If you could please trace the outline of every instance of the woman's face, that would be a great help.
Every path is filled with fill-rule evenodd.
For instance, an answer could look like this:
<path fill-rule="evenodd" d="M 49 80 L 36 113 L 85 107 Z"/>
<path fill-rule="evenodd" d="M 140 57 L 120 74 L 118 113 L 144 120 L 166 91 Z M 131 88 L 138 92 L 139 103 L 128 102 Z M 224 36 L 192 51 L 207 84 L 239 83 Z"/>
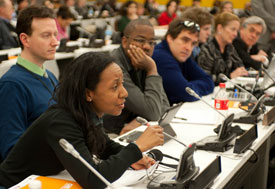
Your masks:
<path fill-rule="evenodd" d="M 127 15 L 132 15 L 137 14 L 137 5 L 134 3 L 130 4 L 127 8 Z"/>
<path fill-rule="evenodd" d="M 174 2 L 171 2 L 167 9 L 168 14 L 171 15 L 175 13 L 177 9 L 177 5 L 176 2 L 172 1 Z"/>
<path fill-rule="evenodd" d="M 232 13 L 233 11 L 233 7 L 231 3 L 226 3 L 223 8 L 222 11 L 223 12 L 228 12 Z"/>
<path fill-rule="evenodd" d="M 100 75 L 100 79 L 94 91 L 87 89 L 86 94 L 86 99 L 88 102 L 91 101 L 91 105 L 92 107 L 95 111 L 98 116 L 101 117 L 105 114 L 115 115 L 116 116 L 121 114 L 122 110 L 124 107 L 125 100 L 128 95 L 127 91 L 126 90 L 123 85 L 123 74 L 121 69 L 117 64 L 113 63 L 112 62 Z"/>
<path fill-rule="evenodd" d="M 220 30 L 218 31 L 220 34 L 223 40 L 226 44 L 231 44 L 236 37 L 239 29 L 240 25 L 239 21 L 235 20 L 231 21 L 225 26 L 224 27 L 220 25 Z"/>

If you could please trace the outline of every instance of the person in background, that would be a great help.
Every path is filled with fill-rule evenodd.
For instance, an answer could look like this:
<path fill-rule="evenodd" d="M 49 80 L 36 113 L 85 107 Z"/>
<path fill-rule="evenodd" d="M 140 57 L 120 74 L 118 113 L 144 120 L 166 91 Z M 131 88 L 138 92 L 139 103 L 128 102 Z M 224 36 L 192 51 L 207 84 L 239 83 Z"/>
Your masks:
<path fill-rule="evenodd" d="M 199 43 L 197 47 L 194 47 L 192 54 L 192 56 L 197 62 L 197 58 L 200 52 L 200 48 L 203 44 L 207 42 L 207 41 L 211 35 L 212 32 L 211 32 L 214 20 L 213 16 L 206 10 L 200 7 L 192 7 L 183 12 L 182 17 L 185 18 L 190 19 L 199 24 L 200 28 L 199 37 Z"/>
<path fill-rule="evenodd" d="M 193 0 L 192 3 L 192 7 L 201 7 L 201 0 Z"/>
<path fill-rule="evenodd" d="M 104 2 L 102 6 L 99 14 L 98 17 L 111 17 L 115 16 L 117 11 L 116 6 L 116 0 L 104 0 Z"/>
<path fill-rule="evenodd" d="M 159 13 L 158 6 L 159 6 L 157 2 L 155 1 L 157 0 L 145 0 L 144 7 L 146 11 L 146 14 L 148 14 L 150 18 L 151 17 L 157 18 L 157 17 Z"/>
<path fill-rule="evenodd" d="M 57 40 L 59 41 L 64 38 L 69 39 L 69 35 L 67 31 L 67 28 L 75 18 L 73 14 L 71 12 L 68 6 L 62 6 L 58 9 L 56 19 L 55 18 L 56 23 L 56 26 L 58 31 Z"/>
<path fill-rule="evenodd" d="M 133 143 L 123 146 L 111 140 L 104 132 L 102 125 L 102 116 L 106 113 L 113 115 L 119 115 L 124 107 L 125 99 L 127 96 L 127 92 L 123 85 L 123 75 L 122 71 L 113 58 L 106 54 L 95 52 L 90 52 L 80 56 L 72 62 L 66 75 L 61 79 L 60 84 L 54 94 L 54 98 L 57 103 L 49 108 L 46 112 L 39 117 L 25 133 L 14 147 L 7 158 L 0 166 L 0 186 L 10 187 L 18 183 L 30 175 L 39 175 L 46 176 L 55 175 L 66 169 L 78 184 L 84 188 L 106 188 L 105 184 L 79 160 L 64 150 L 59 143 L 60 139 L 64 139 L 71 143 L 84 159 L 102 175 L 106 179 L 110 182 L 117 180 L 130 166 L 134 169 L 146 169 L 156 162 L 142 153 L 150 149 L 155 146 L 162 145 L 164 141 L 163 128 L 157 125 L 148 127 L 140 137 Z"/>
<path fill-rule="evenodd" d="M 176 19 L 170 23 L 168 30 L 163 41 L 156 46 L 153 54 L 153 58 L 156 62 L 159 73 L 163 80 L 163 85 L 168 98 L 171 105 L 175 103 L 195 101 L 199 99 L 191 96 L 185 91 L 186 87 L 190 87 L 200 95 L 200 96 L 207 95 L 212 92 L 213 92 L 214 86 L 213 82 L 210 76 L 203 71 L 195 61 L 191 57 L 192 52 L 193 48 L 197 46 L 198 42 L 199 35 L 200 29 L 198 24 L 189 19 L 182 18 L 180 19 Z"/>
<path fill-rule="evenodd" d="M 231 13 L 225 12 L 220 14 L 215 17 L 215 30 L 214 37 L 201 47 L 200 53 L 198 57 L 198 62 L 201 67 L 211 76 L 216 85 L 223 81 L 218 74 L 222 73 L 230 78 L 235 78 L 240 76 L 244 76 L 249 75 L 245 68 L 242 61 L 237 52 L 232 44 L 233 41 L 237 36 L 240 25 L 240 21 L 238 17 Z"/>
<path fill-rule="evenodd" d="M 272 53 L 274 53 L 275 51 L 275 1 L 273 0 L 264 0 L 266 1 L 258 0 L 252 0 L 251 3 L 252 7 L 252 11 L 253 15 L 261 17 L 265 22 L 267 26 L 267 28 L 266 32 L 262 35 L 258 41 L 259 48 L 267 52 L 271 59 Z"/>
<path fill-rule="evenodd" d="M 249 17 L 252 16 L 252 8 L 250 0 L 249 2 L 247 2 L 246 1 L 244 10 L 240 11 L 238 15 L 240 19 L 244 19 Z"/>
<path fill-rule="evenodd" d="M 151 57 L 153 53 L 155 42 L 154 30 L 153 27 L 147 19 L 137 19 L 132 21 L 126 26 L 122 42 L 120 47 L 112 52 L 113 56 L 117 58 L 117 62 L 123 71 L 124 77 L 124 85 L 129 94 L 125 104 L 125 108 L 119 117 L 105 115 L 104 120 L 104 128 L 110 133 L 123 134 L 141 125 L 135 120 L 138 115 L 150 121 L 158 121 L 162 115 L 169 107 L 169 103 L 162 84 L 162 80 L 158 73 L 155 62 Z"/>
<path fill-rule="evenodd" d="M 17 41 L 17 39 L 14 26 L 10 23 L 14 10 L 11 0 L 0 0 L 0 50 L 14 48 L 18 47 L 19 45 Z"/>
<path fill-rule="evenodd" d="M 169 0 L 168 4 L 167 2 L 166 8 L 167 10 L 161 13 L 158 19 L 158 22 L 160 26 L 165 25 L 169 25 L 170 22 L 177 17 L 176 13 L 178 6 L 179 3 L 178 0 Z"/>
<path fill-rule="evenodd" d="M 44 0 L 42 4 L 43 5 L 47 7 L 47 8 L 54 9 L 54 5 L 51 0 Z"/>
<path fill-rule="evenodd" d="M 212 9 L 210 10 L 210 14 L 215 15 L 219 12 L 219 10 L 222 0 L 214 0 Z"/>
<path fill-rule="evenodd" d="M 21 55 L 18 56 L 17 63 L 8 70 L 0 79 L 0 102 L 1 106 L 0 111 L 0 159 L 5 159 L 9 152 L 17 141 L 31 124 L 35 120 L 48 108 L 49 104 L 55 103 L 49 99 L 51 99 L 54 89 L 57 84 L 57 80 L 51 72 L 45 69 L 43 65 L 46 60 L 54 60 L 56 49 L 58 42 L 56 38 L 57 32 L 56 24 L 54 18 L 55 18 L 54 11 L 43 6 L 29 6 L 21 11 L 18 17 L 16 28 L 16 30 L 22 50 Z"/>
<path fill-rule="evenodd" d="M 122 34 L 124 30 L 124 29 L 131 20 L 133 20 L 138 19 L 137 10 L 137 3 L 134 1 L 130 0 L 126 2 L 122 5 L 120 12 L 121 16 L 121 17 L 118 21 L 117 26 L 118 24 L 118 32 L 119 30 Z"/>
<path fill-rule="evenodd" d="M 89 10 L 88 6 L 85 4 L 87 4 L 87 0 L 77 0 L 76 2 L 75 9 L 78 13 L 81 17 L 82 16 L 83 19 L 87 19 L 88 18 Z"/>
<path fill-rule="evenodd" d="M 18 15 L 21 10 L 29 6 L 29 4 L 28 0 L 17 0 L 17 7 L 16 14 Z"/>
<path fill-rule="evenodd" d="M 234 13 L 233 12 L 233 3 L 230 1 L 222 1 L 220 5 L 219 12 L 218 13 L 220 14 L 224 12 Z"/>
<path fill-rule="evenodd" d="M 64 0 L 65 6 L 69 7 L 69 8 L 71 12 L 74 16 L 77 20 L 78 19 L 80 15 L 78 13 L 75 8 L 75 6 L 76 0 Z"/>
<path fill-rule="evenodd" d="M 246 68 L 250 68 L 250 67 L 256 70 L 259 70 L 265 62 L 268 62 L 267 55 L 263 50 L 259 50 L 257 43 L 257 42 L 261 35 L 265 33 L 266 29 L 266 25 L 264 21 L 264 20 L 259 17 L 255 16 L 252 16 L 247 18 L 242 22 L 241 27 L 239 32 L 239 36 L 234 39 L 233 44 L 235 48 L 243 62 Z M 268 64 L 264 65 L 268 67 Z"/>

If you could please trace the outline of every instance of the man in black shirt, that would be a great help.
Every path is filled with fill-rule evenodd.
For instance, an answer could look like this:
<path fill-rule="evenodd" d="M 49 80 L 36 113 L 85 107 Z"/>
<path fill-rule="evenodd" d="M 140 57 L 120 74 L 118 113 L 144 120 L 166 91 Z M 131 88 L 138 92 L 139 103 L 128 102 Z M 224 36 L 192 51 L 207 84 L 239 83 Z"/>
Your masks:
<path fill-rule="evenodd" d="M 259 17 L 255 16 L 251 16 L 243 21 L 243 22 L 240 29 L 239 35 L 233 42 L 233 44 L 235 48 L 243 62 L 246 68 L 252 67 L 252 68 L 257 70 L 261 68 L 261 66 L 264 62 L 265 66 L 267 66 L 268 62 L 266 53 L 258 48 L 257 42 L 261 35 L 265 33 L 266 29 L 266 25 L 264 21 L 264 20 Z"/>
<path fill-rule="evenodd" d="M 14 9 L 11 0 L 0 0 L 0 50 L 12 48 L 19 47 L 19 45 L 17 41 L 16 32 L 15 34 L 15 29 L 10 23 Z"/>

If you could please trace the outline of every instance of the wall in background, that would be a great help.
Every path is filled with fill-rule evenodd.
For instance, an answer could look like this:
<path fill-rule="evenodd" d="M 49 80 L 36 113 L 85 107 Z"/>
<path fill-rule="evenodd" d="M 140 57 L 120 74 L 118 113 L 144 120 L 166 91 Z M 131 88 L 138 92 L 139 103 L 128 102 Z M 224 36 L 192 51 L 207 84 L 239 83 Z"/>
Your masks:
<path fill-rule="evenodd" d="M 234 7 L 235 8 L 239 9 L 243 9 L 246 2 L 250 2 L 250 0 L 232 0 Z M 201 0 L 201 6 L 206 7 L 212 7 L 214 0 Z M 192 4 L 192 0 L 181 0 L 181 5 L 186 6 L 191 6 Z M 156 0 L 159 4 L 164 5 L 169 1 L 167 0 Z M 143 3 L 146 1 L 144 0 L 134 0 L 141 3 Z M 124 2 L 128 0 L 126 0 L 117 0 L 117 2 Z"/>

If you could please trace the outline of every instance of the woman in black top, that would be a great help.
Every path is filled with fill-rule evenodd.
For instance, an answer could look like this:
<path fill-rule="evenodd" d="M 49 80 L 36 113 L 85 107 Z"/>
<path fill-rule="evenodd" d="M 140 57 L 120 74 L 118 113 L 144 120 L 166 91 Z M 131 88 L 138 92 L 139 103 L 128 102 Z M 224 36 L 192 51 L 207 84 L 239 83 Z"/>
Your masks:
<path fill-rule="evenodd" d="M 84 188 L 104 188 L 105 184 L 97 177 L 77 159 L 63 150 L 59 144 L 59 140 L 63 138 L 70 142 L 80 154 L 87 161 L 100 173 L 109 181 L 112 182 L 119 178 L 128 167 L 131 166 L 136 169 L 148 168 L 154 161 L 141 153 L 155 146 L 163 143 L 162 127 L 158 126 L 149 126 L 144 133 L 136 142 L 136 144 L 131 143 L 124 147 L 117 143 L 109 139 L 102 129 L 102 117 L 104 113 L 115 115 L 119 115 L 123 109 L 127 92 L 123 86 L 123 75 L 120 68 L 109 55 L 101 53 L 86 53 L 75 60 L 67 71 L 56 90 L 54 97 L 57 103 L 51 107 L 40 117 L 29 128 L 14 147 L 8 156 L 0 166 L 0 186 L 11 187 L 32 174 L 45 176 L 57 174 L 65 168 L 79 184 Z M 95 156 L 101 160 L 97 164 L 94 160 Z"/>

